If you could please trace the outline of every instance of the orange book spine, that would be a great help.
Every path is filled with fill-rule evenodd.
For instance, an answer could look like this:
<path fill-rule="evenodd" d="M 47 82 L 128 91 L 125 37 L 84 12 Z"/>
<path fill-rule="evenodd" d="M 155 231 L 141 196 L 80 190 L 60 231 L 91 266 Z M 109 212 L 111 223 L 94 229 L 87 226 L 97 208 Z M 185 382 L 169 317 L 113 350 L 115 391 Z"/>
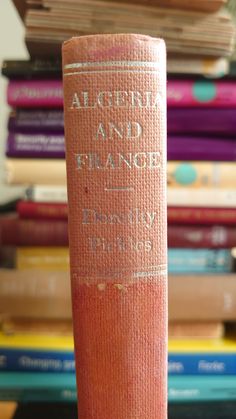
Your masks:
<path fill-rule="evenodd" d="M 63 70 L 66 152 L 69 217 L 70 260 L 79 416 L 80 419 L 166 419 L 167 415 L 167 249 L 166 196 L 166 62 L 165 45 L 162 40 L 140 35 L 122 34 L 118 35 L 98 35 L 72 38 L 63 45 Z"/>

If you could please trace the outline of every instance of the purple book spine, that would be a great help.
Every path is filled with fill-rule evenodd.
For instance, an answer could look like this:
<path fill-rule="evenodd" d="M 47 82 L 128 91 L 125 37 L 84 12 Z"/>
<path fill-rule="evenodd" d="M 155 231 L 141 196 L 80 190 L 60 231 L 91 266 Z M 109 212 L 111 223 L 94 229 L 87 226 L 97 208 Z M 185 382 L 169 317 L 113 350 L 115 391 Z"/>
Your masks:
<path fill-rule="evenodd" d="M 216 138 L 210 138 L 185 136 L 174 136 L 170 135 L 168 138 L 168 143 L 167 147 L 168 155 L 168 160 L 184 160 L 217 161 L 236 161 L 236 141 L 232 140 Z"/>
<path fill-rule="evenodd" d="M 174 108 L 176 109 L 168 108 L 168 134 L 191 134 L 198 135 L 203 134 L 212 135 L 223 135 L 232 136 L 236 134 L 236 109 L 208 109 Z M 14 132 L 28 133 L 53 132 L 63 133 L 64 131 L 63 109 L 54 110 L 50 109 L 38 110 L 21 109 L 11 114 L 9 118 L 8 125 L 9 131 Z"/>
<path fill-rule="evenodd" d="M 44 110 L 19 110 L 10 114 L 8 122 L 8 129 L 10 132 L 25 133 L 34 133 L 48 132 L 64 134 L 64 129 L 63 110 Z"/>
<path fill-rule="evenodd" d="M 190 134 L 199 135 L 197 134 L 223 135 L 232 136 L 236 134 L 236 109 L 216 109 L 212 108 L 204 109 L 198 108 L 194 109 L 188 108 L 169 108 L 168 111 L 168 133 L 175 134 Z"/>
<path fill-rule="evenodd" d="M 9 133 L 7 144 L 6 155 L 9 157 L 39 158 L 65 158 L 65 150 L 64 135 L 53 135 L 49 133 L 41 134 L 19 134 Z"/>
<path fill-rule="evenodd" d="M 9 105 L 13 107 L 32 108 L 63 108 L 63 99 L 62 80 L 11 80 L 8 84 L 7 93 L 7 100 Z"/>
<path fill-rule="evenodd" d="M 233 140 L 198 137 L 184 136 L 174 136 L 170 135 L 168 138 L 167 148 L 168 154 L 168 160 L 186 160 L 215 161 L 236 161 L 236 141 Z M 65 158 L 65 152 L 64 135 L 53 135 L 49 132 L 39 134 L 29 134 L 9 133 L 7 144 L 6 156 L 11 157 L 38 158 Z"/>

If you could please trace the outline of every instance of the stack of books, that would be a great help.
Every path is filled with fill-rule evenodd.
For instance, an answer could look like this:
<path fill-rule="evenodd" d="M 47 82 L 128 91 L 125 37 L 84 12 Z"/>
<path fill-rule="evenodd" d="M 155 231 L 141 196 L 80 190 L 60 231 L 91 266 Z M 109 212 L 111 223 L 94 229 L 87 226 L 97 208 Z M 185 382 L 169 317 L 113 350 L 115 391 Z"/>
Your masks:
<path fill-rule="evenodd" d="M 206 273 L 210 274 L 221 273 L 230 273 L 233 268 L 232 248 L 236 245 L 235 214 L 235 176 L 236 172 L 235 159 L 236 144 L 234 138 L 234 108 L 235 104 L 233 95 L 235 88 L 235 80 L 227 80 L 223 79 L 212 81 L 188 79 L 170 79 L 168 87 L 169 102 L 168 123 L 168 184 L 169 226 L 169 247 L 182 249 L 173 251 L 177 258 L 173 261 L 174 271 L 178 269 L 180 273 Z M 225 95 L 231 90 L 230 97 Z M 204 98 L 200 92 L 204 92 Z"/>
<path fill-rule="evenodd" d="M 15 247 L 14 261 L 11 261 L 17 269 L 68 269 L 68 251 L 63 252 L 61 246 L 68 246 L 67 221 L 67 207 L 63 205 L 54 206 L 51 202 L 60 200 L 61 196 L 57 199 L 57 191 L 63 190 L 63 198 L 66 199 L 65 177 L 63 120 L 62 101 L 62 90 L 61 79 L 51 79 L 47 72 L 48 79 L 33 80 L 36 74 L 32 69 L 32 78 L 17 79 L 17 74 L 11 77 L 8 84 L 7 97 L 8 103 L 13 109 L 9 116 L 8 125 L 9 131 L 6 148 L 6 179 L 9 184 L 31 186 L 27 191 L 27 200 L 18 203 L 17 213 L 0 217 L 0 222 L 2 233 L 2 244 Z"/>
<path fill-rule="evenodd" d="M 224 322 L 236 321 L 236 285 L 234 271 L 234 248 L 236 244 L 236 170 L 234 162 L 236 158 L 235 125 L 236 85 L 233 73 L 220 79 L 205 79 L 198 74 L 214 75 L 227 73 L 227 57 L 232 50 L 234 28 L 230 16 L 219 8 L 226 2 L 219 0 L 188 2 L 180 0 L 158 2 L 158 9 L 152 1 L 117 2 L 96 0 L 71 2 L 47 0 L 26 3 L 22 16 L 26 24 L 26 41 L 33 58 L 30 62 L 10 61 L 3 63 L 2 73 L 9 78 L 7 100 L 12 109 L 8 123 L 9 132 L 6 149 L 6 177 L 9 185 L 26 185 L 26 198 L 18 202 L 15 212 L 0 215 L 1 256 L 0 291 L 1 322 L 0 343 L 0 400 L 35 401 L 76 401 L 71 312 L 67 223 L 67 203 L 62 84 L 60 60 L 50 61 L 47 56 L 58 55 L 60 42 L 72 35 L 99 32 L 135 31 L 165 37 L 170 54 L 168 64 L 169 73 L 168 90 L 168 167 L 169 315 L 169 397 L 171 418 L 188 418 L 190 403 L 196 411 L 195 402 L 204 410 L 214 400 L 225 402 L 235 400 L 236 364 L 236 342 L 233 331 L 228 337 Z M 103 215 L 91 210 L 85 214 L 87 222 L 91 216 L 100 223 Z M 137 13 L 136 27 L 130 27 L 130 14 Z M 137 208 L 129 215 L 137 220 L 140 216 Z M 146 223 L 152 223 L 154 214 L 149 214 Z M 97 15 L 91 14 L 96 6 Z M 140 15 L 144 17 L 140 26 Z"/>
<path fill-rule="evenodd" d="M 231 391 L 236 381 L 235 368 L 236 362 L 235 331 L 229 331 L 224 322 L 235 322 L 235 302 L 234 291 L 228 288 L 235 282 L 234 262 L 236 239 L 235 219 L 236 212 L 235 189 L 236 183 L 235 146 L 235 108 L 234 95 L 236 84 L 234 77 L 224 78 L 216 80 L 191 79 L 187 77 L 181 79 L 176 77 L 169 80 L 168 139 L 168 228 L 169 252 L 175 256 L 169 268 L 170 276 L 169 315 L 179 325 L 184 322 L 191 340 L 184 338 L 169 342 L 169 375 L 176 379 L 176 386 L 169 387 L 169 396 L 182 393 L 192 402 L 197 401 L 224 400 L 235 399 L 235 393 Z"/>
<path fill-rule="evenodd" d="M 234 133 L 233 89 L 236 81 L 225 79 L 211 81 L 170 77 L 168 85 L 168 155 L 169 283 L 169 333 L 170 337 L 169 354 L 169 402 L 195 402 L 218 399 L 235 399 L 232 389 L 235 381 L 236 344 L 234 339 L 225 339 L 223 322 L 235 320 L 235 284 L 232 249 L 236 244 L 236 233 L 234 226 L 236 218 L 234 150 L 235 146 Z M 0 300 L 2 309 L 5 314 L 0 342 L 2 360 L 2 384 L 0 394 L 2 398 L 33 400 L 39 396 L 43 400 L 75 400 L 76 395 L 75 388 L 69 281 L 69 261 L 67 227 L 67 202 L 65 170 L 62 101 L 62 82 L 55 74 L 49 78 L 34 79 L 36 71 L 28 62 L 28 79 L 14 79 L 11 72 L 8 89 L 8 102 L 14 108 L 9 117 L 9 135 L 6 154 L 7 178 L 10 184 L 29 184 L 26 199 L 18 202 L 16 213 L 4 215 L 0 218 L 3 261 L 6 266 L 15 268 L 2 270 L 0 284 Z M 206 96 L 207 89 L 213 89 L 215 93 L 212 97 Z M 95 217 L 100 223 L 101 214 L 86 214 Z M 26 107 L 20 97 L 23 91 Z M 218 391 L 224 383 L 226 391 Z M 53 388 L 56 379 L 60 388 Z M 138 211 L 131 216 L 139 217 Z M 53 331 L 53 338 L 47 335 Z M 54 389 L 48 393 L 48 386 Z M 35 382 L 36 390 L 31 389 Z"/>
<path fill-rule="evenodd" d="M 67 1 L 39 0 L 32 2 L 17 0 L 13 0 L 24 22 L 26 29 L 25 38 L 31 57 L 44 57 L 60 56 L 62 42 L 74 35 L 88 35 L 96 33 L 139 33 L 164 38 L 167 44 L 168 52 L 168 71 L 185 73 L 187 68 L 189 73 L 203 73 L 209 75 L 223 74 L 227 72 L 227 59 L 233 51 L 234 43 L 233 41 L 235 30 L 231 16 L 227 10 L 221 6 L 226 6 L 227 0 L 215 0 L 193 1 L 189 2 L 185 0 L 163 0 L 159 1 L 147 0 L 118 1 L 110 0 L 71 0 Z"/>
<path fill-rule="evenodd" d="M 64 129 L 62 105 L 62 89 L 60 71 L 50 63 L 45 61 L 41 63 L 17 63 L 4 67 L 3 73 L 9 77 L 7 92 L 7 101 L 11 109 L 8 122 L 8 136 L 6 144 L 6 181 L 10 184 L 24 185 L 26 189 L 25 199 L 18 202 L 14 212 L 2 213 L 0 217 L 1 246 L 0 251 L 1 259 L 0 290 L 1 309 L 0 326 L 0 399 L 18 401 L 53 401 L 76 400 L 70 288 L 67 219 L 67 205 L 59 202 L 66 200 L 64 149 Z M 57 166 L 62 168 L 54 170 Z"/>

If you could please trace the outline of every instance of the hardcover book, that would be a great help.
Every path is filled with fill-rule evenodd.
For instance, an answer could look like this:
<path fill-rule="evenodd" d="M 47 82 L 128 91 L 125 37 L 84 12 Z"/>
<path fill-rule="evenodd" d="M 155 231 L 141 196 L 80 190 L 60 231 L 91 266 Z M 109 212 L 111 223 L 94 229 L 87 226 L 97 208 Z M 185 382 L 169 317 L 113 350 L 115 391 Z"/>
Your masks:
<path fill-rule="evenodd" d="M 45 185 L 35 184 L 36 185 L 30 187 L 26 189 L 25 195 L 26 199 L 36 203 L 48 203 L 67 204 L 67 188 L 64 186 L 49 185 Z"/>
<path fill-rule="evenodd" d="M 168 109 L 168 134 L 172 134 L 176 135 L 181 134 L 191 134 L 200 137 L 201 134 L 210 136 L 216 139 L 219 136 L 225 136 L 230 137 L 233 139 L 236 133 L 236 128 L 235 113 L 234 109 L 226 108 L 223 107 L 218 109 L 213 107 L 207 108 L 197 107 L 199 108 L 192 108 L 181 107 L 177 108 L 172 108 Z"/>
<path fill-rule="evenodd" d="M 19 200 L 17 204 L 17 212 L 20 218 L 33 219 L 42 219 L 63 220 L 67 220 L 68 216 L 68 204 L 52 203 L 36 202 L 23 200 Z"/>
<path fill-rule="evenodd" d="M 42 272 L 36 269 L 32 275 L 32 271 L 17 271 L 14 269 L 0 269 L 0 300 L 1 314 L 6 318 L 35 319 L 51 319 L 55 320 L 62 319 L 71 319 L 72 315 L 71 308 L 70 287 L 69 276 L 68 272 L 62 271 L 54 271 Z"/>
<path fill-rule="evenodd" d="M 201 320 L 205 321 L 209 320 L 235 321 L 236 317 L 236 291 L 235 274 L 197 274 L 171 275 L 169 279 L 169 319 L 177 321 L 178 320 L 184 321 Z"/>
<path fill-rule="evenodd" d="M 167 200 L 169 206 L 184 207 L 205 207 L 221 209 L 236 209 L 236 193 L 235 186 L 234 184 L 232 188 L 221 187 L 223 188 L 215 187 L 190 187 L 192 186 L 184 187 L 172 187 L 168 188 L 168 193 Z"/>
<path fill-rule="evenodd" d="M 7 91 L 7 101 L 9 105 L 13 107 L 32 108 L 58 108 L 62 107 L 63 103 L 63 95 L 61 83 L 61 80 L 19 80 L 10 80 L 8 84 Z"/>
<path fill-rule="evenodd" d="M 61 60 L 51 60 L 43 59 L 41 60 L 37 58 L 34 60 L 4 60 L 2 64 L 2 75 L 10 79 L 37 79 L 60 78 L 61 76 Z M 22 3 L 22 0 L 18 1 Z"/>
<path fill-rule="evenodd" d="M 64 246 L 68 244 L 68 224 L 66 220 L 55 220 L 53 223 L 49 220 L 20 219 L 14 213 L 6 215 L 0 217 L 0 245 L 21 246 Z"/>
<path fill-rule="evenodd" d="M 232 226 L 231 227 L 220 225 L 207 226 L 195 225 L 192 226 L 188 225 L 170 225 L 168 231 L 168 244 L 170 247 L 191 248 L 212 248 L 210 249 L 231 248 L 236 247 L 236 228 Z"/>
<path fill-rule="evenodd" d="M 188 375 L 199 375 L 210 376 L 215 375 L 218 380 L 220 381 L 218 376 L 230 375 L 235 376 L 236 370 L 236 343 L 235 338 L 223 338 L 225 339 L 205 340 L 189 340 L 187 339 L 169 340 L 169 358 L 168 371 L 170 375 L 179 375 L 183 376 Z"/>
<path fill-rule="evenodd" d="M 236 208 L 224 208 L 190 207 L 179 207 L 170 206 L 168 209 L 168 223 L 170 224 L 183 225 L 181 224 L 194 225 L 211 225 L 213 224 L 235 226 L 236 222 Z"/>
<path fill-rule="evenodd" d="M 64 247 L 54 247 L 50 246 L 49 248 L 45 247 L 18 247 L 16 250 L 16 268 L 19 270 L 39 270 L 53 271 L 57 270 L 61 271 L 65 270 L 66 272 L 69 268 L 69 255 L 67 251 L 64 251 Z"/>
<path fill-rule="evenodd" d="M 175 321 L 171 321 L 168 325 L 168 330 L 169 338 L 172 339 L 218 339 L 223 337 L 225 332 L 225 328 L 223 323 L 219 321 Z"/>
<path fill-rule="evenodd" d="M 64 160 L 60 159 L 45 159 L 43 160 L 39 158 L 6 158 L 5 161 L 6 175 L 6 179 L 7 183 L 12 184 L 32 185 L 36 184 L 47 185 L 53 185 L 57 186 L 66 184 L 66 166 Z"/>
<path fill-rule="evenodd" d="M 167 168 L 167 182 L 170 190 L 173 188 L 184 188 L 188 187 L 195 188 L 217 188 L 222 189 L 233 188 L 235 187 L 236 169 L 235 163 L 231 162 L 223 162 L 201 161 L 190 161 L 186 162 L 182 161 L 169 161 Z"/>
<path fill-rule="evenodd" d="M 168 160 L 199 161 L 220 161 L 224 162 L 229 161 L 236 161 L 236 142 L 234 138 L 216 137 L 207 136 L 181 135 L 168 135 Z M 186 121 L 188 118 L 188 113 L 185 116 Z M 218 117 L 216 113 L 215 118 Z M 56 156 L 56 152 L 54 155 Z"/>
<path fill-rule="evenodd" d="M 66 320 L 64 319 L 55 320 L 51 319 L 34 319 L 12 318 L 8 318 L 6 317 L 1 319 L 1 331 L 6 335 L 26 334 L 27 336 L 38 335 L 45 336 L 49 335 L 58 336 L 72 336 L 72 323 L 71 319 Z M 209 328 L 206 323 L 206 327 L 205 329 Z"/>
<path fill-rule="evenodd" d="M 23 133 L 9 133 L 7 141 L 7 145 L 6 154 L 9 157 L 37 158 L 64 158 L 65 156 L 64 136 L 50 133 L 39 133 L 34 133 L 27 134 Z M 41 163 L 44 164 L 44 162 Z"/>
<path fill-rule="evenodd" d="M 231 108 L 235 106 L 236 102 L 236 89 L 235 82 L 230 80 L 201 80 L 187 79 L 183 80 L 175 79 L 170 79 L 168 85 L 168 105 L 171 107 L 203 107 L 210 108 L 208 107 L 221 108 Z"/>
<path fill-rule="evenodd" d="M 35 109 L 31 110 L 27 109 L 21 109 L 16 111 L 12 111 L 9 117 L 8 124 L 8 131 L 15 133 L 35 134 L 50 133 L 55 133 L 64 134 L 64 128 L 63 111 L 55 109 L 51 110 L 46 109 L 42 110 Z"/>
<path fill-rule="evenodd" d="M 167 419 L 167 271 L 166 178 L 166 82 L 165 45 L 162 40 L 140 35 L 99 35 L 73 38 L 63 45 L 64 102 L 69 214 L 70 257 L 73 313 L 79 406 L 79 417 L 91 419 L 136 419 Z M 92 209 L 99 209 L 107 221 L 102 225 L 89 217 Z M 129 210 L 138 207 L 142 215 L 138 222 L 129 218 Z M 103 168 L 96 166 L 99 159 L 105 160 L 109 163 Z M 108 221 L 118 217 L 120 222 L 114 226 Z"/>
<path fill-rule="evenodd" d="M 168 266 L 169 272 L 176 274 L 189 273 L 198 273 L 202 274 L 207 273 L 227 273 L 232 272 L 233 268 L 233 258 L 230 249 L 211 249 L 181 248 L 170 248 L 168 251 Z"/>

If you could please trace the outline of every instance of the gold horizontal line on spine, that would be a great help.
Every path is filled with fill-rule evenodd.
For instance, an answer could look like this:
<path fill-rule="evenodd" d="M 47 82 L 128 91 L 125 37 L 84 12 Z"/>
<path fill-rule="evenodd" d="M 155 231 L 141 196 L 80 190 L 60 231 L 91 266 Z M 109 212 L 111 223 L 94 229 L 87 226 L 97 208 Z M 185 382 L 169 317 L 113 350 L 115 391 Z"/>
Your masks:
<path fill-rule="evenodd" d="M 152 277 L 162 275 L 167 275 L 167 269 L 163 269 L 165 270 L 149 271 L 137 272 L 132 275 L 136 278 Z"/>
<path fill-rule="evenodd" d="M 158 270 L 162 270 L 167 269 L 167 264 L 161 264 L 159 265 L 141 266 L 136 269 L 136 271 L 148 271 L 153 270 L 151 271 Z M 106 273 L 104 274 L 111 274 L 122 273 L 130 270 L 126 267 L 119 269 L 119 271 L 104 272 Z M 76 266 L 72 267 L 72 270 L 77 271 L 78 271 L 82 268 L 78 267 L 74 267 Z M 91 275 L 96 276 L 98 275 L 95 273 L 91 273 Z M 90 273 L 89 274 L 90 276 Z M 100 276 L 100 273 L 99 274 Z"/>
<path fill-rule="evenodd" d="M 165 264 L 157 266 L 152 266 L 140 268 L 135 271 L 130 271 L 125 268 L 118 271 L 105 272 L 97 273 L 99 274 L 94 273 L 88 274 L 79 273 L 75 273 L 72 275 L 73 279 L 76 279 L 75 276 L 77 276 L 77 279 L 84 279 L 82 280 L 96 279 L 100 278 L 113 280 L 114 278 L 123 277 L 124 275 L 125 274 L 130 275 L 131 278 L 140 278 L 160 276 L 167 275 L 168 269 L 167 271 L 167 266 L 168 265 Z M 72 270 L 73 272 L 73 267 Z"/>
<path fill-rule="evenodd" d="M 145 281 L 143 280 L 155 282 L 160 280 L 160 277 L 166 277 L 168 273 L 167 268 L 166 270 L 162 270 L 150 272 L 146 271 L 133 273 L 128 274 L 130 273 L 125 274 L 130 278 L 128 280 L 127 278 L 127 283 L 132 282 L 140 280 Z M 111 281 L 121 281 L 122 278 L 122 282 L 123 284 L 126 280 L 124 278 L 124 274 L 121 272 L 119 272 L 115 274 L 102 274 L 95 276 L 86 276 L 80 275 L 76 278 L 72 278 L 72 280 L 76 280 L 81 281 L 87 283 L 93 283 L 93 281 L 97 281 L 99 278 L 99 281 L 108 283 Z"/>
<path fill-rule="evenodd" d="M 64 71 L 64 76 L 70 76 L 84 74 L 89 74 L 108 73 L 116 73 L 114 74 L 123 73 L 136 73 L 143 74 L 141 73 L 149 74 L 147 73 L 154 74 L 159 74 L 159 70 L 137 70 L 129 69 L 125 70 L 118 69 L 120 70 L 101 70 L 91 71 L 82 71 L 66 73 Z"/>
<path fill-rule="evenodd" d="M 81 62 L 68 64 L 64 66 L 64 70 L 70 69 L 74 69 L 88 67 L 98 67 L 103 66 L 107 67 L 118 66 L 139 67 L 152 67 L 159 68 L 159 63 L 154 61 L 155 62 L 141 61 L 124 61 L 120 60 L 122 61 L 114 61 L 94 62 Z"/>
<path fill-rule="evenodd" d="M 104 189 L 106 192 L 119 191 L 134 191 L 134 188 L 132 187 L 107 187 Z"/>

